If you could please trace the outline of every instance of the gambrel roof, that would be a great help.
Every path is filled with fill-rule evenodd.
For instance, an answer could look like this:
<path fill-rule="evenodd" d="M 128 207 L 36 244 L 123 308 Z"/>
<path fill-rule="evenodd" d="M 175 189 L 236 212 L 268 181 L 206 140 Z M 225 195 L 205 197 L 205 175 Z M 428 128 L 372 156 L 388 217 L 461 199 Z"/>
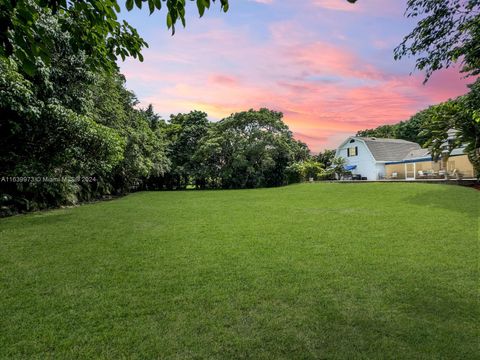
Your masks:
<path fill-rule="evenodd" d="M 375 160 L 380 162 L 385 161 L 399 161 L 404 159 L 413 151 L 422 150 L 421 146 L 416 143 L 404 140 L 398 139 L 375 138 L 373 137 L 355 137 L 352 139 L 358 139 L 364 142 L 370 151 Z"/>

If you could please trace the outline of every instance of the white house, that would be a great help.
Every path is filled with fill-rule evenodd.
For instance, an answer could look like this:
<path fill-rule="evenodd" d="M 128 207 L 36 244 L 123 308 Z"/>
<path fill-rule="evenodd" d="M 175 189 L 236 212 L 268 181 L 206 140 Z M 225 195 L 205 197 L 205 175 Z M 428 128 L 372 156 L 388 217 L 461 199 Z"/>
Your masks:
<path fill-rule="evenodd" d="M 369 180 L 376 180 L 384 178 L 386 174 L 385 164 L 397 161 L 401 161 L 409 155 L 414 150 L 421 150 L 420 144 L 398 139 L 389 139 L 369 137 L 349 137 L 340 145 L 336 151 L 336 157 L 342 157 L 346 159 L 346 169 L 351 171 L 353 175 L 358 175 Z"/>

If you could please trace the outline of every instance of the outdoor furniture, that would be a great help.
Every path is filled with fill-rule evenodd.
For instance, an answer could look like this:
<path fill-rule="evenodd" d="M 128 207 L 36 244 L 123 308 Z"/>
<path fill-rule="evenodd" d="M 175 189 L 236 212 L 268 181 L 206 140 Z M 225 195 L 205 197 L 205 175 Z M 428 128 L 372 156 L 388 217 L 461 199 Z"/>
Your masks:
<path fill-rule="evenodd" d="M 398 177 L 398 173 L 396 172 L 392 172 L 391 177 L 391 179 L 397 179 Z"/>
<path fill-rule="evenodd" d="M 420 170 L 420 171 L 417 172 L 417 177 L 420 178 L 426 178 L 426 176 L 424 172 Z"/>
<path fill-rule="evenodd" d="M 451 175 L 453 177 L 458 180 L 461 180 L 463 178 L 463 174 L 456 169 L 454 169 Z"/>
<path fill-rule="evenodd" d="M 433 170 L 427 170 L 423 172 L 424 177 L 428 179 L 432 179 L 433 177 Z"/>

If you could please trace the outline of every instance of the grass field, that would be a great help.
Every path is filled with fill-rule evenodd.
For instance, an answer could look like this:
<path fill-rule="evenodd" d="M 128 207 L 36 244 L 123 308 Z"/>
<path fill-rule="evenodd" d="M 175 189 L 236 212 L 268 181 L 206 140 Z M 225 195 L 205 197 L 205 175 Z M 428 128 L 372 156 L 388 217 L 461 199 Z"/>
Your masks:
<path fill-rule="evenodd" d="M 479 218 L 480 192 L 462 187 L 425 184 L 372 184 L 306 184 L 273 189 L 230 191 L 198 191 L 137 193 L 118 200 L 9 218 L 0 220 L 0 358 L 123 358 L 226 359 L 233 358 L 270 359 L 354 359 L 358 358 L 451 359 L 479 359 Z"/>

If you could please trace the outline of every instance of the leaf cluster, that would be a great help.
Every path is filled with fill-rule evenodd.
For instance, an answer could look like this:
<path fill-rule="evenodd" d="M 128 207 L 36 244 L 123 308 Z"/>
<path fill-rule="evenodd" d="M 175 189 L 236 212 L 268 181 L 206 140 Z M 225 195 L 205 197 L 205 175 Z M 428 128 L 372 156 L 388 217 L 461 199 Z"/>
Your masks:
<path fill-rule="evenodd" d="M 50 63 L 52 55 L 50 39 L 45 33 L 45 29 L 38 25 L 38 21 L 44 13 L 50 16 L 55 16 L 62 31 L 70 33 L 70 46 L 77 51 L 83 51 L 87 56 L 87 63 L 91 69 L 101 68 L 112 73 L 117 69 L 116 61 L 130 57 L 137 58 L 143 62 L 142 49 L 149 45 L 142 39 L 137 30 L 124 20 L 120 21 L 118 16 L 122 8 L 121 3 L 116 0 L 85 0 L 79 1 L 57 0 L 17 0 L 15 1 L 1 1 L 0 6 L 0 57 L 6 58 L 15 54 L 19 64 L 28 74 L 32 75 L 35 70 L 35 63 L 40 59 L 46 64 Z M 186 0 L 127 0 L 124 4 L 128 11 L 138 8 L 146 7 L 151 14 L 165 7 L 167 27 L 175 34 L 175 26 L 178 20 L 185 26 Z M 211 4 L 211 0 L 195 0 L 200 17 Z M 220 0 L 221 8 L 226 12 L 229 6 L 228 0 Z"/>
<path fill-rule="evenodd" d="M 480 71 L 480 0 L 408 0 L 406 16 L 410 18 L 421 18 L 411 33 L 407 35 L 394 52 L 395 59 L 406 57 L 416 57 L 416 68 L 426 72 L 425 83 L 429 79 L 432 73 L 437 70 L 450 67 L 457 62 L 461 63 L 462 71 L 468 76 L 478 75 Z"/>

